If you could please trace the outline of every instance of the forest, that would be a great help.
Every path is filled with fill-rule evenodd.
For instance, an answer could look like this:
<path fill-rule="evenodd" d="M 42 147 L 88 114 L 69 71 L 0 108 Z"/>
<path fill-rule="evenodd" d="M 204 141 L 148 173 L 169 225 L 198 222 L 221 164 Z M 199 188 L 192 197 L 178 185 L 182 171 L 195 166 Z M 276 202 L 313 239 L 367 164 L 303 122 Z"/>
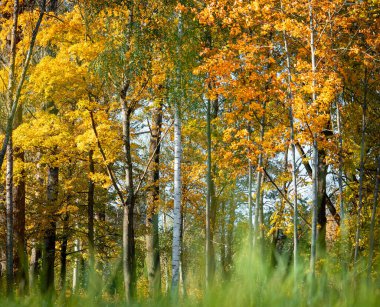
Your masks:
<path fill-rule="evenodd" d="M 378 306 L 380 299 L 380 230 L 379 226 L 380 130 L 380 1 L 375 0 L 0 0 L 0 306 L 231 306 Z"/>

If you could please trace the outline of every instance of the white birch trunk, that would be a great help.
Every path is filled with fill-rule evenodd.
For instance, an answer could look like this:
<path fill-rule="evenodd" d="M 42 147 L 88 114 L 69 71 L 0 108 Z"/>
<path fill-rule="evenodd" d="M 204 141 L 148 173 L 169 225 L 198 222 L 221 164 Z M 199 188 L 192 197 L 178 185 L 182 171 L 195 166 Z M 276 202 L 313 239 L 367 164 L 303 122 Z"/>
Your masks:
<path fill-rule="evenodd" d="M 13 285 L 14 281 L 13 268 L 13 151 L 12 136 L 8 143 L 7 149 L 6 188 L 6 226 L 7 230 L 6 239 L 6 268 L 7 290 L 7 294 L 10 295 L 13 293 Z"/>
<path fill-rule="evenodd" d="M 7 290 L 7 294 L 10 295 L 13 293 L 13 284 L 14 280 L 13 269 L 13 195 L 13 150 L 12 137 L 13 125 L 10 127 L 7 123 L 6 135 L 4 141 L 8 138 L 8 143 L 2 148 L 6 149 L 7 162 L 6 167 L 6 227 L 7 231 L 6 238 L 6 270 Z M 8 109 L 12 111 L 13 105 L 13 96 L 15 80 L 15 67 L 16 53 L 17 35 L 18 21 L 19 1 L 15 0 L 13 3 L 13 20 L 11 34 L 9 68 L 7 93 L 6 93 Z M 11 117 L 12 113 L 10 113 L 8 117 Z"/>
<path fill-rule="evenodd" d="M 72 292 L 75 293 L 77 292 L 78 284 L 78 272 L 79 264 L 78 255 L 77 255 L 80 249 L 80 243 L 79 239 L 75 239 L 74 244 L 74 250 L 75 258 L 73 270 L 73 279 L 72 288 Z"/>
<path fill-rule="evenodd" d="M 174 125 L 174 199 L 173 222 L 173 232 L 172 255 L 172 290 L 174 295 L 178 295 L 179 275 L 180 268 L 181 250 L 181 203 L 182 193 L 181 170 L 182 149 L 181 138 L 181 122 L 178 103 L 175 104 Z"/>
<path fill-rule="evenodd" d="M 181 239 L 182 216 L 181 211 L 182 189 L 181 168 L 182 154 L 181 131 L 181 127 L 180 106 L 178 101 L 179 97 L 177 97 L 174 106 L 174 197 L 173 220 L 173 230 L 172 253 L 172 294 L 173 298 L 178 297 L 180 270 L 180 265 L 182 248 L 181 243 L 182 243 Z M 183 33 L 181 16 L 179 13 L 178 30 L 178 38 L 177 53 L 180 57 L 181 49 L 181 41 Z M 181 69 L 180 65 L 177 70 L 178 87 L 181 88 L 181 81 L 180 79 Z M 182 94 L 181 90 L 177 91 Z"/>
<path fill-rule="evenodd" d="M 316 253 L 317 231 L 317 218 L 318 196 L 318 143 L 317 139 L 318 135 L 315 131 L 313 137 L 313 162 L 312 181 L 313 191 L 312 214 L 312 227 L 311 246 L 310 267 L 310 271 L 312 275 L 312 280 L 314 280 L 315 275 Z M 309 0 L 309 6 L 310 28 L 310 40 L 311 62 L 311 66 L 313 77 L 312 85 L 313 89 L 312 98 L 312 103 L 314 104 L 316 100 L 316 94 L 315 89 L 316 83 L 314 75 L 316 71 L 315 44 L 314 45 L 315 38 L 315 34 L 313 13 L 312 0 Z"/>

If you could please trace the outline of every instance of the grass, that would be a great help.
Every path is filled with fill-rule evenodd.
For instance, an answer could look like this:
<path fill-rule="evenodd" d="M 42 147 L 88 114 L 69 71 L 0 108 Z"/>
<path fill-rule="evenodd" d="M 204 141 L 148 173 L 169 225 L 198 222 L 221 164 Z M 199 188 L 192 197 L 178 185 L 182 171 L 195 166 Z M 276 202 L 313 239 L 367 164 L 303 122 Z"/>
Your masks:
<path fill-rule="evenodd" d="M 235 268 L 228 281 L 217 276 L 211 288 L 206 291 L 202 291 L 202 295 L 195 291 L 195 285 L 187 284 L 188 293 L 186 297 L 180 296 L 175 302 L 168 294 L 155 299 L 141 298 L 130 306 L 202 306 L 216 307 L 261 306 L 362 306 L 379 306 L 380 300 L 380 290 L 379 283 L 372 280 L 367 282 L 365 266 L 358 265 L 358 269 L 356 275 L 352 271 L 344 272 L 340 262 L 336 259 L 319 261 L 314 284 L 309 273 L 307 257 L 303 258 L 304 262 L 300 266 L 295 280 L 293 270 L 288 259 L 278 258 L 275 267 L 268 258 L 255 253 L 243 250 L 235 262 Z M 53 300 L 40 295 L 38 291 L 30 291 L 29 295 L 0 299 L 0 306 L 86 306 L 126 306 L 121 294 L 114 296 L 106 293 L 104 285 L 95 276 L 90 283 L 89 289 L 73 295 L 69 293 L 57 293 Z M 203 272 L 193 272 L 199 278 L 203 278 Z"/>

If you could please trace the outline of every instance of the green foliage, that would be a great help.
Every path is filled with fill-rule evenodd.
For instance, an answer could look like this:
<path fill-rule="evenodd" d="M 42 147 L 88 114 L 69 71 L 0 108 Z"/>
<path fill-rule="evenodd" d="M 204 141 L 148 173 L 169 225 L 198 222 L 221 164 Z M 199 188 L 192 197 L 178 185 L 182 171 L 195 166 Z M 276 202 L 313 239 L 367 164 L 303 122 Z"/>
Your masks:
<path fill-rule="evenodd" d="M 268 257 L 245 248 L 237 254 L 235 268 L 228 281 L 217 278 L 210 288 L 206 291 L 204 296 L 197 292 L 197 279 L 193 278 L 187 282 L 187 297 L 179 297 L 179 301 L 173 301 L 169 294 L 153 299 L 141 297 L 134 302 L 133 306 L 179 306 L 229 306 L 344 306 L 376 306 L 380 298 L 380 291 L 377 284 L 366 280 L 362 274 L 356 275 L 339 269 L 334 259 L 325 261 L 313 284 L 308 270 L 307 259 L 303 259 L 304 263 L 299 267 L 296 285 L 287 257 L 277 256 L 277 264 L 273 266 Z M 113 291 L 122 289 L 122 281 L 120 277 L 120 266 L 115 263 L 110 265 L 111 275 L 105 280 L 103 272 L 87 272 L 85 287 L 75 294 L 68 292 L 58 292 L 52 300 L 40 295 L 37 291 L 32 291 L 25 297 L 17 296 L 12 299 L 1 299 L 0 303 L 7 306 L 39 306 L 43 305 L 66 306 L 78 306 L 82 305 L 97 306 L 124 306 L 125 304 L 122 298 Z M 201 278 L 203 274 L 199 268 L 190 274 Z"/>

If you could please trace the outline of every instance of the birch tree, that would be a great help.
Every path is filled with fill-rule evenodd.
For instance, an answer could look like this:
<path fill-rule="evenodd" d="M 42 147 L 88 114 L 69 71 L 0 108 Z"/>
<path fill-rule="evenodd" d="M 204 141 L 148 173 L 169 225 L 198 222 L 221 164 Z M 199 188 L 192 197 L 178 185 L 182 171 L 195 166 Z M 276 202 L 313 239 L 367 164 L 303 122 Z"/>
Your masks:
<path fill-rule="evenodd" d="M 174 196 L 173 219 L 173 231 L 172 254 L 172 281 L 171 285 L 172 289 L 172 294 L 175 298 L 178 294 L 180 273 L 180 267 L 182 248 L 181 244 L 182 208 L 182 178 L 181 173 L 182 151 L 181 128 L 180 99 L 183 97 L 175 97 L 174 108 Z M 183 31 L 183 23 L 181 13 L 178 16 L 178 24 L 177 33 L 178 37 L 177 54 L 180 56 Z M 177 75 L 179 87 L 181 83 L 181 68 L 178 67 Z M 181 88 L 179 88 L 178 93 L 182 94 Z"/>

